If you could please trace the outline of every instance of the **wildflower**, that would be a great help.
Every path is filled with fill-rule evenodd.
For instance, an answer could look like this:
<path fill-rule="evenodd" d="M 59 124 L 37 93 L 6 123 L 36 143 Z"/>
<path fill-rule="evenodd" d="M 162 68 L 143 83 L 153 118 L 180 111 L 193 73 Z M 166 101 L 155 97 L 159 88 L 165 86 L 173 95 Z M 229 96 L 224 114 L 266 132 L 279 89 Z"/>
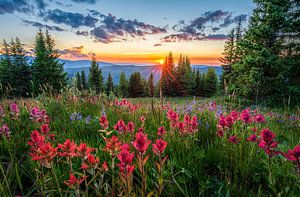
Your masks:
<path fill-rule="evenodd" d="M 102 170 L 107 172 L 109 169 L 108 165 L 106 161 L 104 161 L 102 165 Z"/>
<path fill-rule="evenodd" d="M 187 113 L 184 117 L 184 122 L 185 124 L 189 124 L 190 120 L 190 117 Z"/>
<path fill-rule="evenodd" d="M 134 133 L 134 126 L 135 126 L 133 122 L 128 122 L 127 127 L 128 131 L 132 133 L 133 131 Z"/>
<path fill-rule="evenodd" d="M 69 180 L 64 181 L 65 184 L 70 187 L 74 189 L 79 187 L 82 182 L 88 177 L 86 176 L 82 176 L 82 177 L 78 179 L 71 173 L 70 172 Z"/>
<path fill-rule="evenodd" d="M 58 147 L 62 152 L 59 153 L 59 156 L 73 157 L 79 155 L 76 153 L 77 147 L 77 146 L 74 142 L 69 139 L 68 139 L 62 144 L 58 144 Z"/>
<path fill-rule="evenodd" d="M 77 152 L 78 156 L 84 159 L 86 159 L 89 154 L 95 150 L 95 148 L 91 148 L 86 145 L 86 143 L 81 143 L 77 148 Z"/>
<path fill-rule="evenodd" d="M 27 144 L 31 146 L 31 150 L 36 150 L 40 147 L 45 143 L 45 138 L 42 134 L 41 136 L 40 133 L 36 130 L 35 130 L 31 132 L 31 140 L 30 140 L 26 143 L 29 143 Z"/>
<path fill-rule="evenodd" d="M 219 129 L 216 133 L 219 137 L 223 137 L 224 135 L 224 131 L 221 129 Z"/>
<path fill-rule="evenodd" d="M 152 144 L 152 149 L 155 154 L 159 156 L 164 152 L 167 145 L 167 141 L 166 143 L 165 141 L 161 139 L 157 139 L 155 144 Z"/>
<path fill-rule="evenodd" d="M 230 142 L 234 144 L 238 144 L 238 140 L 236 136 L 230 136 L 228 140 Z"/>
<path fill-rule="evenodd" d="M 261 139 L 260 137 L 259 147 L 263 149 L 269 156 L 273 156 L 278 154 L 280 152 L 275 151 L 274 148 L 276 148 L 278 144 L 278 142 L 274 141 L 274 139 L 276 136 L 273 132 L 268 129 L 263 129 L 261 133 L 260 134 Z"/>
<path fill-rule="evenodd" d="M 100 125 L 103 129 L 107 129 L 108 127 L 109 122 L 106 117 L 107 116 L 103 115 L 99 118 Z"/>
<path fill-rule="evenodd" d="M 258 139 L 256 134 L 251 134 L 246 140 L 250 142 L 257 142 Z"/>
<path fill-rule="evenodd" d="M 91 116 L 87 116 L 85 120 L 85 123 L 88 124 L 89 124 L 92 119 L 92 117 Z"/>
<path fill-rule="evenodd" d="M 226 125 L 226 121 L 224 116 L 222 114 L 219 118 L 219 125 L 223 127 L 223 129 Z"/>
<path fill-rule="evenodd" d="M 121 118 L 121 121 L 120 119 L 114 127 L 114 130 L 121 132 L 123 131 L 124 132 L 128 131 L 127 130 L 127 126 L 123 120 Z"/>
<path fill-rule="evenodd" d="M 50 168 L 53 160 L 57 154 L 58 147 L 54 148 L 49 142 L 43 144 L 37 149 L 29 154 L 32 158 L 32 160 L 36 160 L 40 162 L 40 164 L 48 168 Z"/>
<path fill-rule="evenodd" d="M 48 134 L 50 131 L 49 125 L 47 124 L 43 124 L 43 126 L 42 124 L 40 128 L 42 133 L 44 134 Z"/>
<path fill-rule="evenodd" d="M 4 124 L 1 129 L 1 126 L 0 129 L 0 136 L 1 134 L 5 135 L 5 137 L 9 139 L 10 137 L 10 132 L 11 134 L 10 130 L 6 124 Z"/>
<path fill-rule="evenodd" d="M 184 131 L 185 133 L 185 123 L 183 122 L 178 122 L 177 126 L 179 130 L 179 132 L 183 133 Z"/>
<path fill-rule="evenodd" d="M 179 115 L 171 109 L 167 112 L 167 117 L 170 121 L 174 123 L 178 122 L 179 119 Z"/>
<path fill-rule="evenodd" d="M 3 108 L 0 104 L 0 118 L 4 117 L 5 115 L 5 113 Z"/>
<path fill-rule="evenodd" d="M 121 149 L 121 143 L 118 138 L 114 135 L 109 139 L 110 138 L 105 138 L 106 145 L 103 150 L 103 151 L 107 152 L 113 156 L 115 156 Z"/>
<path fill-rule="evenodd" d="M 127 150 L 127 145 L 129 148 L 129 145 L 127 143 L 126 146 L 123 147 L 121 151 L 117 156 L 120 162 L 121 163 L 117 164 L 120 168 L 121 172 L 124 173 L 125 177 L 128 177 L 133 173 L 134 169 L 134 165 L 132 165 L 132 164 L 134 157 L 134 153 L 130 153 L 128 149 Z"/>
<path fill-rule="evenodd" d="M 250 110 L 246 109 L 248 110 L 243 110 L 240 115 L 240 119 L 245 123 L 246 123 L 246 124 L 251 122 L 250 112 L 249 114 Z"/>
<path fill-rule="evenodd" d="M 138 132 L 135 137 L 135 141 L 132 143 L 133 145 L 136 149 L 137 150 L 142 154 L 144 154 L 146 151 L 151 142 L 150 141 L 149 139 L 148 141 L 147 134 L 141 133 L 143 132 Z"/>
<path fill-rule="evenodd" d="M 142 128 L 138 128 L 138 132 L 144 132 L 144 129 Z"/>
<path fill-rule="evenodd" d="M 166 133 L 166 131 L 164 127 L 162 126 L 158 128 L 158 130 L 157 135 L 162 136 L 164 136 Z"/>
<path fill-rule="evenodd" d="M 192 128 L 192 130 L 197 130 L 198 124 L 197 116 L 193 116 L 190 123 Z"/>
<path fill-rule="evenodd" d="M 18 114 L 19 113 L 19 109 L 17 104 L 16 103 L 13 103 L 10 105 L 10 109 L 13 114 Z"/>
<path fill-rule="evenodd" d="M 290 161 L 294 163 L 297 166 L 299 175 L 300 177 L 300 145 L 296 145 L 298 146 L 295 146 L 293 150 L 288 150 L 287 154 L 284 154 L 285 158 Z"/>
<path fill-rule="evenodd" d="M 144 123 L 146 118 L 143 116 L 141 116 L 140 119 L 141 122 Z"/>
<path fill-rule="evenodd" d="M 83 161 L 81 168 L 83 169 L 96 168 L 99 163 L 99 158 L 97 158 L 93 155 L 92 154 L 88 154 L 87 159 L 86 159 L 84 163 Z"/>
<path fill-rule="evenodd" d="M 255 120 L 256 122 L 261 123 L 265 122 L 265 117 L 261 114 L 259 114 L 255 116 Z"/>
<path fill-rule="evenodd" d="M 238 114 L 239 115 L 237 111 L 232 111 L 230 114 L 231 117 L 235 120 L 239 119 L 238 118 Z"/>
<path fill-rule="evenodd" d="M 233 124 L 234 119 L 230 116 L 227 116 L 225 119 L 225 125 L 229 128 L 231 128 Z"/>

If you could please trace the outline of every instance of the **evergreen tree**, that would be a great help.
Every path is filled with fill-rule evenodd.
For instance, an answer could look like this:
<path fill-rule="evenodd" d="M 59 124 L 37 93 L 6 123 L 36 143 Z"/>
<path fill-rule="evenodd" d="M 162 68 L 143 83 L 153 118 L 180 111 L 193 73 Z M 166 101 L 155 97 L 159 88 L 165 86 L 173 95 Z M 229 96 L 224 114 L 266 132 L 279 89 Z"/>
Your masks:
<path fill-rule="evenodd" d="M 82 89 L 81 78 L 79 72 L 77 72 L 76 75 L 76 85 L 77 89 L 81 91 Z"/>
<path fill-rule="evenodd" d="M 106 84 L 106 94 L 109 95 L 111 91 L 112 93 L 114 89 L 113 80 L 111 74 L 112 73 L 109 73 Z"/>
<path fill-rule="evenodd" d="M 41 30 L 36 34 L 35 45 L 35 58 L 32 67 L 33 87 L 34 93 L 39 93 L 41 89 L 39 88 L 51 87 L 54 92 L 58 92 L 65 86 L 67 81 L 66 78 L 66 74 L 63 69 L 63 64 L 58 62 L 59 55 L 58 50 L 54 49 L 55 43 L 53 39 L 47 31 L 44 35 Z"/>
<path fill-rule="evenodd" d="M 201 94 L 200 90 L 201 80 L 201 76 L 199 71 L 197 68 L 197 71 L 195 73 L 195 78 L 194 91 L 194 95 L 196 96 L 200 96 L 200 92 Z"/>
<path fill-rule="evenodd" d="M 286 50 L 287 44 L 285 40 L 287 35 L 299 35 L 299 29 L 292 29 L 290 16 L 293 11 L 293 1 L 287 0 L 277 1 L 279 0 L 254 0 L 255 8 L 253 12 L 248 29 L 243 37 L 239 42 L 239 46 L 242 51 L 242 55 L 241 60 L 236 63 L 232 66 L 233 70 L 233 80 L 231 87 L 240 95 L 258 101 L 270 101 L 279 100 L 288 94 L 289 77 L 287 72 L 290 72 L 291 65 L 293 65 L 294 60 L 292 60 L 286 56 Z M 293 48 L 293 51 L 299 54 L 299 50 Z"/>
<path fill-rule="evenodd" d="M 206 74 L 204 84 L 204 94 L 205 96 L 210 97 L 214 95 L 215 95 L 215 94 L 217 90 L 217 85 L 218 81 L 217 76 L 214 69 L 213 68 L 209 68 Z"/>
<path fill-rule="evenodd" d="M 86 76 L 84 70 L 82 70 L 80 78 L 82 79 L 80 79 L 81 81 L 81 85 L 83 90 L 86 90 L 87 89 Z"/>
<path fill-rule="evenodd" d="M 185 95 L 189 95 L 193 93 L 192 87 L 194 86 L 194 83 L 192 70 L 190 60 L 188 56 L 187 55 L 185 56 L 184 67 L 185 67 L 184 72 L 185 70 L 183 77 L 183 85 L 186 92 Z"/>
<path fill-rule="evenodd" d="M 144 88 L 141 76 L 139 72 L 135 72 L 130 75 L 128 90 L 129 96 L 130 97 L 134 97 L 132 98 L 138 97 L 142 97 L 144 93 Z"/>
<path fill-rule="evenodd" d="M 173 56 L 171 52 L 166 56 L 166 57 L 165 61 L 162 67 L 162 83 L 163 93 L 168 96 L 172 96 L 175 95 L 176 91 L 176 84 L 175 77 L 176 79 L 175 72 L 175 66 Z"/>
<path fill-rule="evenodd" d="M 128 95 L 128 81 L 126 79 L 125 73 L 123 72 L 121 72 L 119 82 L 118 91 L 118 95 L 121 97 L 126 98 Z"/>
<path fill-rule="evenodd" d="M 148 80 L 148 93 L 149 97 L 154 97 L 154 76 L 152 72 L 151 73 Z"/>
<path fill-rule="evenodd" d="M 100 69 L 95 57 L 93 55 L 90 68 L 89 77 L 89 87 L 94 91 L 96 91 L 96 93 L 100 93 L 102 90 L 103 79 L 102 74 L 102 70 Z"/>
<path fill-rule="evenodd" d="M 3 43 L 4 49 L 3 57 L 0 60 L 0 75 L 1 91 L 1 95 L 5 93 L 6 91 L 6 90 L 10 89 L 10 84 L 13 80 L 12 70 L 13 66 L 11 61 L 10 52 L 10 47 L 4 39 Z"/>

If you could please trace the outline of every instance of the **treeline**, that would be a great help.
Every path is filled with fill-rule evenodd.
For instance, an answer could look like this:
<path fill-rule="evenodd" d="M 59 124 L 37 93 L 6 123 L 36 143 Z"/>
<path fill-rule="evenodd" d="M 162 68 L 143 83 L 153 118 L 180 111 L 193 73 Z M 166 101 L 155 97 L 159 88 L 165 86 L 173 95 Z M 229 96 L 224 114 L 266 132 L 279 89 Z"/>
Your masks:
<path fill-rule="evenodd" d="M 206 73 L 202 73 L 197 69 L 193 70 L 191 67 L 189 58 L 186 56 L 180 55 L 179 60 L 176 66 L 171 52 L 166 57 L 164 64 L 162 66 L 161 80 L 155 83 L 153 73 L 150 73 L 149 77 L 145 78 L 141 76 L 140 72 L 135 72 L 130 75 L 128 80 L 124 72 L 121 72 L 118 85 L 114 83 L 110 72 L 106 80 L 105 77 L 104 79 L 102 70 L 94 58 L 92 59 L 88 77 L 87 77 L 85 71 L 77 72 L 73 80 L 73 85 L 75 85 L 78 90 L 83 91 L 93 90 L 97 93 L 104 93 L 107 95 L 113 94 L 119 97 L 150 97 L 159 96 L 160 88 L 162 91 L 164 96 L 172 97 L 179 96 L 192 96 L 190 95 L 208 97 L 216 94 L 218 87 L 218 79 L 214 69 L 210 67 Z"/>
<path fill-rule="evenodd" d="M 233 29 L 228 36 L 224 51 L 224 57 L 220 59 L 223 63 L 222 86 L 224 90 L 227 94 L 234 94 L 256 102 L 275 103 L 282 103 L 289 104 L 293 101 L 299 102 L 300 92 L 300 36 L 299 32 L 300 22 L 300 18 L 299 1 L 293 0 L 254 0 L 255 8 L 249 22 L 249 25 L 246 31 L 242 28 L 241 20 L 238 24 L 237 28 Z"/>
<path fill-rule="evenodd" d="M 63 65 L 58 60 L 59 54 L 55 48 L 55 43 L 53 39 L 47 31 L 44 33 L 40 30 L 36 35 L 33 53 L 35 57 L 31 63 L 28 63 L 28 55 L 24 49 L 23 45 L 18 38 L 12 39 L 10 43 L 8 43 L 4 40 L 3 44 L 4 48 L 3 56 L 0 60 L 0 90 L 1 96 L 22 97 L 28 97 L 40 94 L 44 90 L 49 89 L 53 92 L 59 92 L 67 83 L 66 74 L 63 69 Z"/>

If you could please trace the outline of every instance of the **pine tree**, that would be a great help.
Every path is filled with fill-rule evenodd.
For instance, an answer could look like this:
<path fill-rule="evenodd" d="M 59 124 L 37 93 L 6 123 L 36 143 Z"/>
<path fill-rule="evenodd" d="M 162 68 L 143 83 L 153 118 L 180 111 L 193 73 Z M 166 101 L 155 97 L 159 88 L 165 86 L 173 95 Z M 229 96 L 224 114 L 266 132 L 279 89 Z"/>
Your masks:
<path fill-rule="evenodd" d="M 82 89 L 85 90 L 87 89 L 86 76 L 84 70 L 82 70 L 80 78 L 82 79 L 80 79 L 81 81 Z"/>
<path fill-rule="evenodd" d="M 197 69 L 195 76 L 194 92 L 195 97 L 196 96 L 200 96 L 200 90 L 201 80 L 201 76 L 199 70 Z"/>
<path fill-rule="evenodd" d="M 162 72 L 162 83 L 163 93 L 167 96 L 174 96 L 176 92 L 176 84 L 175 77 L 176 79 L 175 72 L 175 66 L 173 56 L 171 52 L 169 52 L 169 53 L 166 57 L 165 61 L 163 65 Z"/>
<path fill-rule="evenodd" d="M 239 41 L 239 45 L 242 51 L 242 59 L 233 65 L 233 78 L 232 87 L 236 92 L 238 94 L 257 101 L 278 101 L 286 95 L 288 90 L 287 85 L 288 77 L 286 71 L 290 70 L 290 62 L 283 52 L 286 44 L 284 36 L 299 32 L 299 30 L 293 30 L 297 32 L 290 32 L 290 17 L 292 9 L 292 1 L 288 0 L 284 0 L 280 1 L 276 0 L 254 0 L 255 6 L 252 18 L 251 16 L 249 26 L 242 39 Z"/>
<path fill-rule="evenodd" d="M 151 73 L 148 80 L 148 93 L 149 97 L 154 97 L 154 76 L 152 72 Z"/>
<path fill-rule="evenodd" d="M 81 78 L 79 72 L 77 72 L 76 75 L 76 85 L 77 89 L 81 91 L 82 89 Z"/>
<path fill-rule="evenodd" d="M 185 67 L 184 72 L 185 70 L 183 77 L 183 85 L 186 92 L 185 96 L 187 95 L 191 95 L 193 92 L 192 88 L 194 85 L 193 75 L 190 61 L 189 57 L 187 55 L 185 56 L 184 67 Z"/>
<path fill-rule="evenodd" d="M 91 64 L 89 71 L 89 86 L 91 89 L 92 90 L 97 92 L 95 93 L 100 93 L 101 91 L 102 85 L 101 80 L 102 72 L 100 68 L 99 70 L 99 66 L 97 62 L 95 57 L 93 55 L 92 59 Z"/>
<path fill-rule="evenodd" d="M 120 73 L 120 77 L 118 89 L 118 95 L 121 97 L 126 98 L 128 95 L 128 80 L 127 82 L 125 74 L 126 73 L 122 72 Z"/>
<path fill-rule="evenodd" d="M 111 91 L 112 93 L 114 89 L 113 80 L 111 74 L 112 73 L 109 73 L 106 84 L 106 94 L 109 95 Z"/>
<path fill-rule="evenodd" d="M 67 81 L 66 78 L 66 74 L 64 71 L 62 63 L 59 63 L 59 55 L 58 50 L 54 49 L 55 43 L 53 39 L 47 31 L 44 35 L 41 30 L 36 34 L 35 45 L 35 58 L 32 66 L 33 88 L 35 94 L 41 93 L 41 88 L 47 87 L 51 87 L 54 92 L 58 92 L 65 86 Z"/>
<path fill-rule="evenodd" d="M 141 76 L 139 72 L 135 72 L 131 74 L 129 80 L 129 84 L 128 89 L 129 97 L 133 97 L 134 98 L 138 97 L 142 97 L 144 93 L 144 88 Z"/>
<path fill-rule="evenodd" d="M 218 81 L 217 76 L 214 69 L 213 68 L 209 68 L 207 72 L 205 77 L 204 90 L 204 95 L 208 97 L 210 97 L 214 95 L 215 95 L 215 94 L 217 90 L 217 85 Z"/>
<path fill-rule="evenodd" d="M 0 75 L 1 91 L 1 95 L 5 93 L 9 88 L 10 90 L 10 84 L 13 80 L 12 69 L 13 66 L 11 61 L 10 52 L 10 47 L 4 39 L 3 43 L 4 49 L 3 57 L 0 60 Z"/>

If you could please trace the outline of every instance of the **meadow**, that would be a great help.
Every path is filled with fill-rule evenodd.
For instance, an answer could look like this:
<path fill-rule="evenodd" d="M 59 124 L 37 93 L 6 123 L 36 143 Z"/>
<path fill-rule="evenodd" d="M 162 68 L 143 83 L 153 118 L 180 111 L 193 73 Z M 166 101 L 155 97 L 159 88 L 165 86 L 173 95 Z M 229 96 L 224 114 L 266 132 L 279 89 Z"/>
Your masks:
<path fill-rule="evenodd" d="M 67 92 L 59 95 L 43 95 L 34 99 L 1 100 L 0 111 L 0 152 L 0 196 L 300 196 L 300 117 L 299 110 L 275 110 L 259 107 L 241 105 L 237 102 L 228 102 L 223 98 L 208 99 L 192 98 L 166 98 L 162 107 L 159 99 L 144 98 L 140 99 L 121 99 L 89 95 L 79 95 Z"/>

